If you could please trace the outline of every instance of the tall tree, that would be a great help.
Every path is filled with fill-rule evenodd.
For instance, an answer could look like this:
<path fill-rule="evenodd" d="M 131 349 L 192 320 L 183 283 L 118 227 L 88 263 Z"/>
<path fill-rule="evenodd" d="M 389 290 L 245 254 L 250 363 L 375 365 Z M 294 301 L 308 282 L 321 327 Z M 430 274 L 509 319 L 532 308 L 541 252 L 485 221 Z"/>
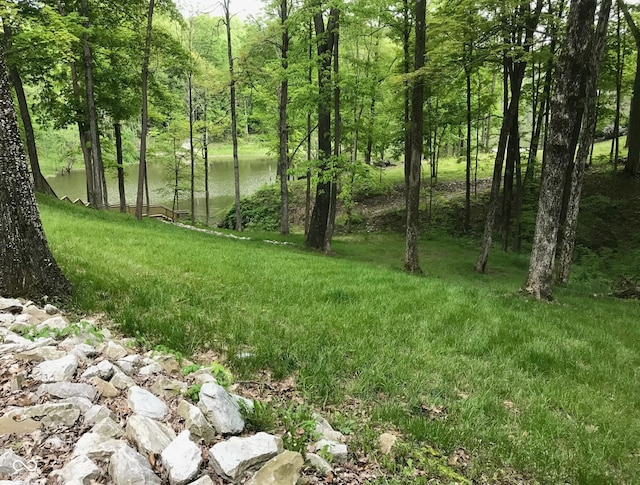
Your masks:
<path fill-rule="evenodd" d="M 288 53 L 289 49 L 288 8 L 288 0 L 280 0 L 280 25 L 282 30 L 281 39 L 281 58 L 282 78 L 280 83 L 279 104 L 279 148 L 278 175 L 280 179 L 281 211 L 281 217 L 280 230 L 281 234 L 289 234 L 288 184 L 289 153 L 288 146 L 288 125 L 287 118 L 288 96 Z"/>
<path fill-rule="evenodd" d="M 17 120 L 10 89 L 10 84 L 4 60 L 4 49 L 0 44 L 0 135 L 0 173 L 12 175 L 0 177 L 0 262 L 0 295 L 27 298 L 40 300 L 44 297 L 59 298 L 69 296 L 71 289 L 71 285 L 62 273 L 49 248 L 42 226 L 33 190 L 33 186 L 29 176 L 24 149 L 20 137 Z"/>
<path fill-rule="evenodd" d="M 552 100 L 549 138 L 546 147 L 548 154 L 548 161 L 543 171 L 536 226 L 527 279 L 522 290 L 538 299 L 552 299 L 552 277 L 566 179 L 569 166 L 574 156 L 584 112 L 589 76 L 594 75 L 589 68 L 590 53 L 593 48 L 593 33 L 597 0 L 572 0 L 568 18 L 566 34 L 556 71 L 556 90 Z"/>
<path fill-rule="evenodd" d="M 405 169 L 406 233 L 405 270 L 411 273 L 421 273 L 418 253 L 419 219 L 420 180 L 423 149 L 423 119 L 424 97 L 424 83 L 422 70 L 425 62 L 426 26 L 426 0 L 417 0 L 415 4 L 415 29 L 414 68 L 411 93 L 411 155 L 409 161 L 409 167 Z"/>

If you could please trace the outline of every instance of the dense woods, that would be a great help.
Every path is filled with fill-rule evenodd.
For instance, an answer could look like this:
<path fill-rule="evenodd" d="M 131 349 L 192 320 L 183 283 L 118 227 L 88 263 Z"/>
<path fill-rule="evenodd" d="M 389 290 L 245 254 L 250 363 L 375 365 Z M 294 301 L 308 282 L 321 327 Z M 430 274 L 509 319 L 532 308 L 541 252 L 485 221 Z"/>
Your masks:
<path fill-rule="evenodd" d="M 263 11 L 242 19 L 232 13 L 233 2 L 224 1 L 219 16 L 195 9 L 189 2 L 153 1 L 114 2 L 82 1 L 1 2 L 6 62 L 18 107 L 36 191 L 52 192 L 39 168 L 34 123 L 40 131 L 74 127 L 87 176 L 86 200 L 98 211 L 108 205 L 105 171 L 118 170 L 121 211 L 126 208 L 123 164 L 138 163 L 136 217 L 140 218 L 149 199 L 146 169 L 151 145 L 173 158 L 173 206 L 188 193 L 191 199 L 191 222 L 195 224 L 194 193 L 209 192 L 209 146 L 232 140 L 235 177 L 235 230 L 243 230 L 237 158 L 239 140 L 257 139 L 277 155 L 281 205 L 280 231 L 289 233 L 289 182 L 307 178 L 306 245 L 330 253 L 338 207 L 350 208 L 354 184 L 375 176 L 374 166 L 393 160 L 405 164 L 406 271 L 421 273 L 417 252 L 419 236 L 430 228 L 419 227 L 421 193 L 438 182 L 439 159 L 457 156 L 465 171 L 465 206 L 461 232 L 469 232 L 472 200 L 477 197 L 478 157 L 492 158 L 494 166 L 476 272 L 487 272 L 490 252 L 497 235 L 504 251 L 532 247 L 531 271 L 524 290 L 540 298 L 552 298 L 550 283 L 559 251 L 558 283 L 567 283 L 584 170 L 590 163 L 590 149 L 595 139 L 611 139 L 611 172 L 622 166 L 629 177 L 638 174 L 639 80 L 637 61 L 639 32 L 633 4 L 591 1 L 577 41 L 571 21 L 584 2 L 461 0 L 418 2 L 379 0 L 264 1 Z M 523 233 L 523 207 L 540 197 L 535 237 Z M 628 133 L 629 157 L 620 158 L 619 134 Z M 178 152 L 188 145 L 188 172 Z M 123 137 L 129 142 L 128 154 L 123 152 Z"/>

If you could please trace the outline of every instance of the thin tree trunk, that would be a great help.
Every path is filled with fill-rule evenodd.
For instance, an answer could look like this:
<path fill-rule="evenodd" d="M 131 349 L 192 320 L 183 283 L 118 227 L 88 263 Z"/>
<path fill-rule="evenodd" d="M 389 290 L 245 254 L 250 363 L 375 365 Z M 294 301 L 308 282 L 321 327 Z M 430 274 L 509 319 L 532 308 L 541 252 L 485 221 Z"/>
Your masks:
<path fill-rule="evenodd" d="M 91 158 L 91 154 L 88 146 L 89 142 L 87 137 L 85 119 L 84 113 L 80 110 L 79 106 L 87 104 L 81 102 L 81 94 L 77 76 L 76 63 L 71 61 L 70 68 L 74 98 L 78 107 L 76 113 L 80 144 L 85 167 L 85 174 L 87 193 L 87 203 L 92 204 L 95 199 L 95 194 L 93 188 L 93 166 Z"/>
<path fill-rule="evenodd" d="M 151 41 L 153 13 L 155 4 L 155 0 L 149 0 L 149 7 L 147 19 L 144 54 L 142 69 L 142 102 L 141 125 L 140 154 L 138 181 L 135 216 L 139 221 L 142 217 L 142 211 L 145 188 L 147 176 L 146 173 L 146 157 L 148 126 L 148 83 Z"/>
<path fill-rule="evenodd" d="M 613 174 L 616 175 L 619 155 L 620 119 L 621 107 L 621 95 L 623 67 L 623 50 L 621 44 L 622 40 L 621 31 L 621 10 L 619 5 L 617 5 L 616 39 L 616 108 L 614 120 L 613 136 L 612 141 L 610 155 L 610 161 L 613 165 Z"/>
<path fill-rule="evenodd" d="M 91 146 L 90 145 L 93 165 L 93 186 L 95 195 L 95 199 L 92 203 L 92 207 L 100 210 L 105 207 L 104 182 L 104 169 L 102 159 L 98 121 L 94 95 L 93 64 L 93 59 L 92 52 L 88 37 L 88 32 L 85 30 L 82 36 L 83 57 L 85 70 L 85 83 L 87 112 Z M 85 29 L 89 28 L 89 13 L 88 0 L 82 0 L 81 5 L 81 15 L 85 17 L 84 25 Z"/>
<path fill-rule="evenodd" d="M 124 177 L 123 154 L 122 145 L 121 124 L 117 121 L 114 125 L 114 130 L 116 146 L 116 152 L 117 170 L 118 178 L 119 200 L 119 209 L 121 213 L 126 213 L 126 206 L 125 183 Z"/>
<path fill-rule="evenodd" d="M 280 84 L 279 115 L 279 150 L 278 173 L 280 180 L 281 211 L 280 234 L 289 234 L 288 180 L 288 170 L 289 166 L 287 112 L 288 100 L 288 60 L 289 34 L 287 25 L 288 17 L 288 0 L 281 0 L 280 7 L 280 19 L 282 31 L 281 60 L 281 65 L 283 72 Z"/>
<path fill-rule="evenodd" d="M 591 74 L 587 80 L 585 109 L 580 136 L 579 145 L 574 168 L 568 175 L 569 182 L 564 194 L 565 202 L 563 209 L 564 217 L 561 217 L 558 241 L 559 250 L 556 277 L 556 282 L 560 284 L 567 284 L 569 277 L 575 241 L 583 178 L 588 155 L 593 144 L 595 130 L 597 119 L 597 82 L 606 44 L 607 28 L 612 0 L 603 0 L 600 6 L 599 19 L 588 67 Z"/>
<path fill-rule="evenodd" d="M 189 117 L 189 144 L 190 166 L 190 200 L 191 224 L 195 226 L 196 217 L 195 214 L 195 162 L 194 139 L 194 134 L 193 130 L 194 124 L 193 95 L 192 73 L 190 70 L 187 74 L 188 101 Z"/>
<path fill-rule="evenodd" d="M 231 129 L 233 148 L 234 178 L 235 208 L 235 216 L 236 220 L 235 227 L 236 231 L 242 231 L 242 218 L 240 196 L 239 165 L 238 156 L 237 112 L 236 105 L 236 81 L 234 71 L 234 62 L 232 52 L 229 0 L 223 0 L 223 6 L 225 17 L 227 40 L 227 50 L 230 78 L 230 99 L 231 121 Z"/>
<path fill-rule="evenodd" d="M 411 96 L 409 79 L 410 65 L 410 37 L 411 31 L 409 1 L 403 0 L 403 71 L 405 76 L 404 83 L 404 126 L 403 130 L 404 136 L 404 160 L 405 182 L 405 192 L 409 191 L 408 182 L 410 177 L 411 153 L 411 131 L 410 120 L 411 108 L 410 104 L 411 100 Z"/>
<path fill-rule="evenodd" d="M 472 103 L 471 80 L 471 74 L 470 67 L 465 66 L 466 88 L 466 132 L 467 136 L 466 141 L 466 159 L 465 182 L 465 207 L 464 230 L 466 234 L 470 231 L 471 207 L 471 147 L 472 125 Z M 471 50 L 469 53 L 471 59 L 472 54 Z M 469 58 L 467 62 L 472 62 Z"/>
<path fill-rule="evenodd" d="M 592 32 L 597 0 L 573 0 L 570 9 L 564 46 L 558 61 L 556 72 L 557 86 L 552 102 L 549 140 L 546 147 L 548 162 L 543 172 L 536 226 L 528 276 L 522 291 L 539 299 L 552 299 L 551 286 L 565 182 L 570 161 L 573 160 L 578 136 L 583 116 L 589 70 L 589 56 L 592 46 Z"/>
<path fill-rule="evenodd" d="M 3 48 L 0 44 L 0 135 L 0 173 L 12 175 L 0 177 L 0 257 L 0 294 L 6 297 L 19 297 L 40 300 L 46 297 L 54 299 L 67 297 L 71 292 L 71 285 L 62 273 L 49 248 L 42 226 L 28 170 L 24 148 L 20 136 L 19 129 L 10 89 L 10 84 L 4 60 Z"/>
<path fill-rule="evenodd" d="M 310 167 L 312 158 L 311 153 L 311 112 L 307 112 L 307 163 L 308 165 L 306 177 L 305 208 L 305 240 L 309 232 L 311 212 L 311 171 Z M 312 44 L 313 36 L 313 23 L 311 20 L 309 26 L 308 49 L 308 56 L 309 66 L 307 74 L 307 82 L 311 87 L 313 80 L 312 81 L 313 70 L 312 64 L 313 54 L 313 48 Z"/>
<path fill-rule="evenodd" d="M 205 88 L 204 92 L 203 115 L 204 126 L 203 141 L 204 171 L 205 195 L 205 225 L 210 226 L 210 198 L 209 175 L 208 139 L 208 121 L 207 123 L 208 107 L 207 91 Z"/>
<path fill-rule="evenodd" d="M 419 206 L 421 165 L 423 150 L 423 118 L 424 96 L 424 83 L 422 70 L 425 63 L 426 23 L 426 0 L 416 0 L 415 7 L 415 35 L 414 72 L 417 77 L 413 80 L 411 106 L 411 153 L 409 171 L 405 170 L 407 191 L 406 196 L 406 235 L 405 270 L 410 273 L 417 274 L 422 272 L 419 263 L 418 243 L 419 231 Z"/>

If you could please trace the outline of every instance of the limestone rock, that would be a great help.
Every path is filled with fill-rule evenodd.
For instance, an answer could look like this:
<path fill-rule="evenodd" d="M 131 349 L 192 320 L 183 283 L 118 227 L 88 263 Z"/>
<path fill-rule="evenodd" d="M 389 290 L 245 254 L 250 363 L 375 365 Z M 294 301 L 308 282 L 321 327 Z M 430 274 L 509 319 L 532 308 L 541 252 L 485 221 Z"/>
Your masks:
<path fill-rule="evenodd" d="M 120 371 L 128 376 L 131 376 L 134 372 L 134 364 L 125 360 L 119 360 L 115 362 L 117 368 L 121 370 Z"/>
<path fill-rule="evenodd" d="M 209 444 L 215 439 L 215 431 L 209 424 L 200 409 L 184 400 L 182 400 L 177 409 L 178 415 L 185 419 L 185 428 L 189 430 L 191 434 Z"/>
<path fill-rule="evenodd" d="M 379 445 L 381 453 L 384 455 L 390 454 L 397 440 L 396 436 L 390 433 L 383 433 L 379 438 Z"/>
<path fill-rule="evenodd" d="M 0 298 L 0 312 L 5 313 L 12 313 L 16 312 L 18 313 L 22 312 L 23 308 L 22 304 L 19 300 L 15 299 Z"/>
<path fill-rule="evenodd" d="M 15 408 L 6 413 L 5 417 L 24 419 L 25 418 L 35 418 L 42 417 L 40 421 L 43 426 L 48 427 L 71 426 L 76 422 L 80 415 L 80 409 L 75 406 L 71 403 L 58 403 L 47 403 L 29 407 L 19 408 Z"/>
<path fill-rule="evenodd" d="M 202 456 L 200 448 L 190 440 L 190 431 L 184 430 L 162 451 L 161 456 L 162 463 L 169 473 L 169 479 L 171 484 L 185 484 L 194 478 L 197 474 L 202 462 Z"/>
<path fill-rule="evenodd" d="M 140 368 L 138 372 L 140 376 L 148 376 L 162 372 L 162 367 L 156 362 L 152 363 Z"/>
<path fill-rule="evenodd" d="M 154 419 L 163 419 L 168 414 L 169 410 L 165 403 L 148 391 L 138 386 L 130 387 L 128 394 L 128 404 L 134 413 Z"/>
<path fill-rule="evenodd" d="M 23 459 L 11 450 L 0 450 L 0 475 L 5 475 L 12 476 L 17 474 L 21 468 L 22 464 L 24 463 Z"/>
<path fill-rule="evenodd" d="M 167 398 L 171 398 L 184 393 L 188 388 L 187 384 L 181 381 L 166 378 L 162 377 L 155 382 L 151 388 L 151 389 L 156 395 L 161 396 Z"/>
<path fill-rule="evenodd" d="M 31 341 L 12 332 L 9 332 L 4 338 L 4 344 L 15 344 L 22 347 L 26 348 L 32 344 L 32 341 Z"/>
<path fill-rule="evenodd" d="M 39 395 L 47 394 L 51 396 L 63 399 L 71 397 L 83 397 L 91 401 L 95 400 L 98 390 L 93 386 L 88 384 L 64 382 L 44 384 L 39 386 L 37 393 Z"/>
<path fill-rule="evenodd" d="M 60 330 L 64 329 L 69 326 L 69 321 L 67 318 L 60 316 L 56 316 L 51 318 L 50 318 L 37 325 L 37 330 L 41 331 L 46 328 L 53 330 Z"/>
<path fill-rule="evenodd" d="M 240 409 L 244 409 L 247 413 L 253 413 L 255 408 L 254 400 L 243 397 L 235 394 L 231 394 L 231 396 L 234 400 Z"/>
<path fill-rule="evenodd" d="M 207 383 L 217 383 L 216 379 L 213 376 L 210 369 L 206 368 L 203 368 L 191 374 L 191 375 L 194 380 L 194 384 L 198 384 L 203 385 Z"/>
<path fill-rule="evenodd" d="M 120 438 L 124 433 L 124 431 L 120 425 L 115 421 L 109 417 L 106 417 L 94 425 L 94 426 L 90 431 L 90 433 L 95 433 L 107 438 Z"/>
<path fill-rule="evenodd" d="M 313 417 L 317 424 L 316 425 L 315 432 L 319 434 L 322 438 L 331 441 L 340 442 L 344 442 L 344 435 L 339 432 L 334 430 L 330 424 L 324 418 L 318 414 L 314 414 Z"/>
<path fill-rule="evenodd" d="M 100 377 L 101 379 L 108 380 L 112 377 L 115 371 L 113 364 L 107 360 L 103 360 L 96 365 L 88 367 L 85 371 L 81 376 L 83 378 Z"/>
<path fill-rule="evenodd" d="M 78 364 L 76 358 L 72 355 L 68 355 L 59 359 L 41 362 L 34 370 L 34 377 L 43 382 L 58 382 L 71 380 L 77 370 Z"/>
<path fill-rule="evenodd" d="M 312 453 L 306 453 L 306 460 L 309 466 L 313 467 L 318 472 L 325 476 L 334 471 L 331 465 L 328 461 L 316 454 Z"/>
<path fill-rule="evenodd" d="M 54 315 L 58 313 L 60 313 L 59 312 L 58 308 L 51 304 L 46 304 L 43 309 L 46 314 L 50 315 Z"/>
<path fill-rule="evenodd" d="M 0 436 L 12 434 L 20 435 L 32 433 L 43 426 L 42 423 L 29 418 L 17 421 L 10 417 L 5 416 L 0 418 Z"/>
<path fill-rule="evenodd" d="M 109 359 L 115 361 L 126 357 L 128 353 L 126 349 L 122 346 L 110 340 L 103 351 L 103 355 Z"/>
<path fill-rule="evenodd" d="M 316 451 L 320 450 L 324 450 L 333 457 L 333 461 L 338 464 L 341 464 L 346 462 L 348 458 L 348 450 L 346 445 L 338 442 L 324 439 L 322 439 L 315 444 Z"/>
<path fill-rule="evenodd" d="M 84 412 L 84 422 L 87 424 L 94 424 L 102 420 L 107 417 L 109 417 L 116 421 L 117 417 L 108 407 L 101 405 L 92 405 L 88 410 Z"/>
<path fill-rule="evenodd" d="M 123 390 L 128 389 L 136 385 L 135 381 L 125 373 L 116 368 L 115 372 L 113 376 L 109 382 L 117 389 Z"/>
<path fill-rule="evenodd" d="M 59 350 L 53 346 L 43 346 L 37 348 L 16 353 L 14 357 L 19 360 L 23 360 L 29 362 L 42 362 L 46 360 L 54 360 L 59 359 L 65 356 L 64 352 Z"/>
<path fill-rule="evenodd" d="M 190 483 L 189 485 L 214 485 L 214 483 L 210 477 L 206 475 L 197 480 Z"/>
<path fill-rule="evenodd" d="M 202 386 L 199 396 L 200 398 L 198 406 L 218 433 L 225 434 L 240 434 L 244 428 L 244 421 L 241 415 L 237 404 L 222 386 L 212 383 L 207 383 Z"/>
<path fill-rule="evenodd" d="M 146 455 L 153 453 L 159 454 L 177 437 L 172 429 L 162 423 L 141 415 L 134 414 L 128 419 L 125 433 L 126 437 L 136 444 L 137 449 L 142 453 Z"/>
<path fill-rule="evenodd" d="M 89 362 L 91 358 L 97 354 L 97 351 L 95 347 L 91 345 L 84 343 L 74 345 L 70 352 L 70 353 L 76 357 L 78 361 L 84 363 Z"/>
<path fill-rule="evenodd" d="M 128 446 L 125 441 L 114 439 L 105 439 L 105 437 L 96 433 L 86 433 L 78 440 L 73 450 L 72 457 L 75 457 L 83 455 L 92 459 L 104 461 L 109 459 L 116 452 Z"/>
<path fill-rule="evenodd" d="M 84 397 L 72 396 L 74 397 L 65 398 L 59 402 L 67 402 L 73 404 L 81 410 L 81 413 L 85 414 L 94 404 L 88 399 Z"/>
<path fill-rule="evenodd" d="M 108 470 L 112 482 L 116 485 L 160 485 L 161 481 L 152 471 L 147 459 L 128 446 L 124 446 L 112 455 L 109 465 Z"/>
<path fill-rule="evenodd" d="M 112 384 L 109 382 L 105 381 L 95 375 L 91 380 L 92 384 L 97 388 L 97 392 L 102 396 L 108 398 L 116 397 L 120 394 L 119 390 Z"/>
<path fill-rule="evenodd" d="M 281 439 L 263 432 L 260 432 L 253 436 L 243 438 L 237 437 L 233 437 L 226 441 L 218 443 L 210 449 L 210 459 L 215 471 L 233 481 L 241 477 L 244 472 L 252 467 L 260 465 L 272 458 L 282 451 L 282 443 Z"/>
<path fill-rule="evenodd" d="M 304 461 L 300 453 L 287 450 L 271 459 L 267 462 L 262 467 L 246 485 L 295 485 L 299 477 L 299 473 Z"/>
<path fill-rule="evenodd" d="M 16 320 L 16 316 L 10 313 L 6 314 L 4 313 L 0 313 L 0 326 L 6 327 L 10 327 Z"/>
<path fill-rule="evenodd" d="M 181 371 L 181 366 L 173 355 L 162 355 L 154 357 L 154 359 L 160 366 L 163 370 L 169 374 L 180 375 Z"/>
<path fill-rule="evenodd" d="M 62 469 L 52 472 L 52 476 L 57 477 L 62 484 L 69 485 L 89 485 L 91 484 L 100 477 L 100 470 L 93 461 L 84 455 L 79 455 L 70 460 Z"/>

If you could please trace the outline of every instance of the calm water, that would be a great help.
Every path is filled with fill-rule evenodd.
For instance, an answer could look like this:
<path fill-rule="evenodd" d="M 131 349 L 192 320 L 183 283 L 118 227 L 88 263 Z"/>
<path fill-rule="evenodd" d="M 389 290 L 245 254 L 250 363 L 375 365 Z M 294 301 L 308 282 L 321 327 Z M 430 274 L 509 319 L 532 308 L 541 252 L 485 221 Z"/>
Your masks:
<path fill-rule="evenodd" d="M 217 159 L 210 163 L 209 175 L 211 216 L 213 221 L 218 221 L 234 201 L 233 160 Z M 277 161 L 266 158 L 246 158 L 239 161 L 241 195 L 249 195 L 265 184 L 275 182 Z M 173 173 L 171 168 L 158 164 L 148 165 L 148 175 L 150 202 L 164 204 L 171 209 L 173 196 Z M 48 180 L 52 187 L 60 198 L 67 196 L 73 200 L 79 198 L 86 202 L 86 182 L 84 169 L 77 169 L 68 174 L 49 177 Z M 125 188 L 127 204 L 136 204 L 138 166 L 131 165 L 125 168 Z M 203 167 L 199 167 L 196 173 L 196 216 L 204 218 L 205 212 Z M 186 190 L 180 194 L 180 209 L 190 210 L 189 181 L 190 168 L 185 166 L 182 173 L 184 179 L 181 184 Z M 107 174 L 107 187 L 110 204 L 120 204 L 117 184 L 117 175 L 114 171 Z"/>

